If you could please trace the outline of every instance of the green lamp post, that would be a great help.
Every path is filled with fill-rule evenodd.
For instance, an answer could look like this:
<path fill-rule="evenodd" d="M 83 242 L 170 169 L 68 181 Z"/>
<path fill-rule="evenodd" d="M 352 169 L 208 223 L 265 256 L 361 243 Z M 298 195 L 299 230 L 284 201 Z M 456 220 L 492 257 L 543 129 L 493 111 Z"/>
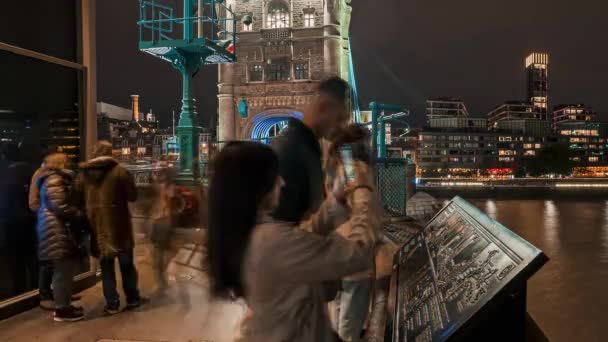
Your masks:
<path fill-rule="evenodd" d="M 234 48 L 236 42 L 235 27 L 235 16 L 231 9 L 226 7 L 223 0 L 183 0 L 183 18 L 174 18 L 174 10 L 171 6 L 162 5 L 153 0 L 140 0 L 139 41 L 139 50 L 151 54 L 170 63 L 182 75 L 182 105 L 177 130 L 179 149 L 180 153 L 178 183 L 182 185 L 193 185 L 195 180 L 195 167 L 198 167 L 199 153 L 199 123 L 192 91 L 192 81 L 197 72 L 206 64 L 233 63 L 236 59 Z M 174 32 L 174 26 L 183 26 L 181 37 Z"/>

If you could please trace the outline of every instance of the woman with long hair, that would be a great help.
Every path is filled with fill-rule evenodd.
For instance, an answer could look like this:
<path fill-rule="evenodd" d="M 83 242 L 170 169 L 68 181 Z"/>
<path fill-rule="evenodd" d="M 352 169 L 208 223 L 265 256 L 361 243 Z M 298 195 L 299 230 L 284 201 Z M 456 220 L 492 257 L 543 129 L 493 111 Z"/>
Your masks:
<path fill-rule="evenodd" d="M 212 294 L 217 297 L 244 298 L 248 306 L 248 312 L 241 325 L 241 340 L 266 342 L 299 341 L 335 341 L 327 314 L 327 307 L 324 301 L 322 283 L 329 280 L 337 280 L 344 276 L 365 270 L 373 256 L 376 239 L 377 218 L 372 209 L 372 176 L 365 162 L 355 161 L 356 177 L 347 186 L 343 203 L 350 207 L 352 214 L 347 224 L 351 226 L 347 234 L 341 235 L 333 231 L 334 226 L 331 213 L 338 201 L 330 195 L 319 211 L 307 221 L 299 225 L 274 219 L 269 215 L 278 203 L 283 182 L 279 175 L 278 158 L 268 146 L 247 142 L 235 142 L 227 145 L 216 158 L 209 193 L 209 227 L 207 245 Z"/>

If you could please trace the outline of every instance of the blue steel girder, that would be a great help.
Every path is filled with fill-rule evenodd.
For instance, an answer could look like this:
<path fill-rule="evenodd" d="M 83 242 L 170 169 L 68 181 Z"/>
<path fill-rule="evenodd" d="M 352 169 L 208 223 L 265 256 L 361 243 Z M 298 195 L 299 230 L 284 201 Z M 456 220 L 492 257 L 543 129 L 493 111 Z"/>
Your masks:
<path fill-rule="evenodd" d="M 349 83 L 351 87 L 351 100 L 353 115 L 353 122 L 357 123 L 361 123 L 361 113 L 356 81 L 355 73 L 354 64 L 352 56 L 352 49 L 350 41 L 350 36 L 348 42 L 349 56 L 348 54 L 349 70 Z"/>

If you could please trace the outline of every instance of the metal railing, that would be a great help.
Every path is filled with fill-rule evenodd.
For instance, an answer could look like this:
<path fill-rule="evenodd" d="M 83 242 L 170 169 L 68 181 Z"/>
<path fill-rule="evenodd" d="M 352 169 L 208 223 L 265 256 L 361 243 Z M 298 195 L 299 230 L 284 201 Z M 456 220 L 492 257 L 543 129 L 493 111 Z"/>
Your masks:
<path fill-rule="evenodd" d="M 137 187 L 143 187 L 150 186 L 153 182 L 154 177 L 158 176 L 158 175 L 163 168 L 159 167 L 148 166 L 142 167 L 129 165 L 125 165 L 125 167 L 133 177 Z"/>
<path fill-rule="evenodd" d="M 191 0 L 183 1 L 193 6 L 184 8 L 184 17 L 175 17 L 173 8 L 156 0 L 140 0 L 139 15 L 139 39 L 140 43 L 158 44 L 164 46 L 162 43 L 172 44 L 181 41 L 192 41 L 197 39 L 208 40 L 220 46 L 230 43 L 236 44 L 236 15 L 231 8 L 226 6 L 224 1 L 216 0 L 205 0 L 201 1 Z M 199 8 L 195 13 L 192 8 Z M 197 7 L 202 4 L 202 9 Z"/>

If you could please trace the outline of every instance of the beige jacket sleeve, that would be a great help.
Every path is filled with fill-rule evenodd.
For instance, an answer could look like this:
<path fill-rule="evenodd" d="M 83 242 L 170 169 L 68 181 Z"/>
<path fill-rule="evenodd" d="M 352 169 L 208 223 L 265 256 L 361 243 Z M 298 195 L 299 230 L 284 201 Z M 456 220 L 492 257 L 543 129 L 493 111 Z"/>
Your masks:
<path fill-rule="evenodd" d="M 344 235 L 333 232 L 326 236 L 318 234 L 312 234 L 304 229 L 291 229 L 275 242 L 271 252 L 274 260 L 271 274 L 295 282 L 318 282 L 338 279 L 348 275 L 368 269 L 373 258 L 377 237 L 375 227 L 377 220 L 371 206 L 374 195 L 369 189 L 359 188 L 352 193 L 352 204 L 353 214 L 348 222 L 351 227 L 350 231 Z M 319 216 L 317 224 L 323 220 Z"/>
<path fill-rule="evenodd" d="M 276 261 L 271 267 L 273 273 L 295 282 L 307 282 L 335 280 L 351 274 L 367 270 L 373 257 L 377 239 L 377 228 L 379 220 L 374 209 L 374 194 L 369 187 L 357 187 L 349 194 L 349 202 L 352 212 L 348 223 L 352 229 L 342 235 L 334 231 L 324 236 L 320 234 L 313 234 L 309 232 L 326 232 L 334 227 L 327 209 L 320 210 L 309 220 L 301 224 L 299 229 L 289 229 L 276 236 L 276 240 L 267 245 L 266 253 L 271 253 L 272 259 Z M 370 184 L 370 172 L 366 166 L 360 164 L 356 184 L 361 185 Z M 332 203 L 324 203 L 323 208 L 327 205 Z M 275 235 L 268 231 L 269 235 Z"/>

